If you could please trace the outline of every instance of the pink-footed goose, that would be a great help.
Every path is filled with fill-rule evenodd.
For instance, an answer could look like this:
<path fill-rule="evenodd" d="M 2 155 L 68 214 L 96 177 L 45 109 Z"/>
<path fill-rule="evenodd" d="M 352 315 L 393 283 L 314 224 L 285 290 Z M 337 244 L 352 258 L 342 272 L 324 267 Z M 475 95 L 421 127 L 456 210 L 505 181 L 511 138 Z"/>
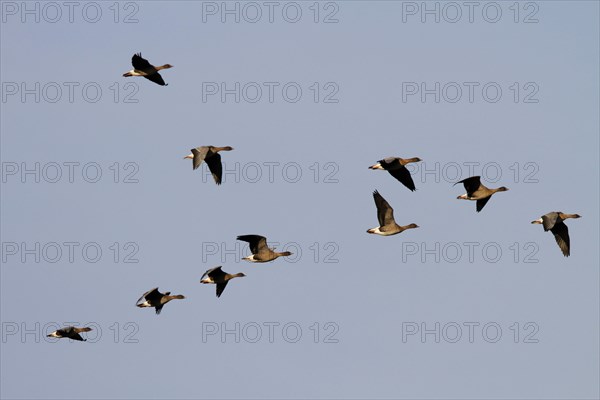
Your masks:
<path fill-rule="evenodd" d="M 222 181 L 222 170 L 221 157 L 219 153 L 221 151 L 230 151 L 234 149 L 230 146 L 221 147 L 211 146 L 201 146 L 190 150 L 192 153 L 184 157 L 184 159 L 193 159 L 193 170 L 197 169 L 201 165 L 202 161 L 205 161 L 217 185 L 220 185 Z"/>
<path fill-rule="evenodd" d="M 226 286 L 229 280 L 238 277 L 245 277 L 245 274 L 241 273 L 231 274 L 222 271 L 221 266 L 220 266 L 207 270 L 202 276 L 200 282 L 204 284 L 216 284 L 216 296 L 220 297 Z"/>
<path fill-rule="evenodd" d="M 490 189 L 481 184 L 480 180 L 480 176 L 473 176 L 460 181 L 454 184 L 463 183 L 463 184 L 467 192 L 468 193 L 458 196 L 457 199 L 473 200 L 476 201 L 476 211 L 479 213 L 490 199 L 493 194 L 499 192 L 508 191 L 509 189 L 503 186 L 495 189 Z"/>
<path fill-rule="evenodd" d="M 242 259 L 252 262 L 266 262 L 274 260 L 281 256 L 289 256 L 293 254 L 289 251 L 281 252 L 276 252 L 272 249 L 267 246 L 266 238 L 264 236 L 256 235 L 242 235 L 237 237 L 237 240 L 248 242 L 252 255 L 251 255 Z"/>
<path fill-rule="evenodd" d="M 368 229 L 366 233 L 388 236 L 397 234 L 409 229 L 419 228 L 419 226 L 413 223 L 406 226 L 400 226 L 395 221 L 393 213 L 393 209 L 385 199 L 381 196 L 377 190 L 373 192 L 374 199 L 377 209 L 377 215 L 380 226 L 375 228 Z"/>
<path fill-rule="evenodd" d="M 87 341 L 87 339 L 84 339 L 78 334 L 84 332 L 88 332 L 93 329 L 88 327 L 79 328 L 70 326 L 63 328 L 57 330 L 47 335 L 47 337 L 62 338 L 68 338 L 73 340 L 82 341 Z"/>
<path fill-rule="evenodd" d="M 152 289 L 141 296 L 136 303 L 136 307 L 154 307 L 156 311 L 156 314 L 160 314 L 162 309 L 165 304 L 174 299 L 185 299 L 184 295 L 170 295 L 170 292 L 165 292 L 164 294 L 158 291 L 158 287 Z"/>
<path fill-rule="evenodd" d="M 544 215 L 540 218 L 531 222 L 533 224 L 542 224 L 545 232 L 546 231 L 550 230 L 553 234 L 557 243 L 565 257 L 570 256 L 570 240 L 568 230 L 568 228 L 564 222 L 564 220 L 571 218 L 575 219 L 582 217 L 578 214 L 566 214 L 558 211 L 556 212 L 551 212 Z"/>
<path fill-rule="evenodd" d="M 423 161 L 417 157 L 406 159 L 395 157 L 387 157 L 377 162 L 377 164 L 370 166 L 369 169 L 378 170 L 376 169 L 386 170 L 395 178 L 411 191 L 415 191 L 416 188 L 409 170 L 404 166 L 410 163 Z"/>
<path fill-rule="evenodd" d="M 142 58 L 141 53 L 133 54 L 132 61 L 133 69 L 123 74 L 124 77 L 137 76 L 142 76 L 149 80 L 162 86 L 167 86 L 162 77 L 158 72 L 159 71 L 165 69 L 172 68 L 173 66 L 169 64 L 165 64 L 161 66 L 156 67 L 150 64 L 146 59 Z"/>

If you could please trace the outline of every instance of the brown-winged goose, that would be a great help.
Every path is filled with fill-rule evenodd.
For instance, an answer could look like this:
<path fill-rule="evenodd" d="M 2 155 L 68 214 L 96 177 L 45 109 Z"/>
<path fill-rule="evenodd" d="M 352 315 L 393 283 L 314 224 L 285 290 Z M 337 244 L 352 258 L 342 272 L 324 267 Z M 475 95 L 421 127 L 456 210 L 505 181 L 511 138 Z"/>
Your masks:
<path fill-rule="evenodd" d="M 141 307 L 154 307 L 156 311 L 156 314 L 160 314 L 162 309 L 165 304 L 174 299 L 185 299 L 184 295 L 170 295 L 170 292 L 165 292 L 164 294 L 158 291 L 158 287 L 152 289 L 145 293 L 140 297 L 136 303 L 136 306 Z"/>
<path fill-rule="evenodd" d="M 202 276 L 200 282 L 204 284 L 216 284 L 216 296 L 220 297 L 226 286 L 229 280 L 238 277 L 245 277 L 245 274 L 241 273 L 231 274 L 222 271 L 221 266 L 220 266 L 207 270 Z"/>
<path fill-rule="evenodd" d="M 248 242 L 250 249 L 253 254 L 242 259 L 252 262 L 266 262 L 274 260 L 281 256 L 289 256 L 293 254 L 289 251 L 281 252 L 276 252 L 272 249 L 267 246 L 266 238 L 264 236 L 256 235 L 242 235 L 237 237 L 237 240 Z"/>
<path fill-rule="evenodd" d="M 132 61 L 133 69 L 123 74 L 124 77 L 135 76 L 142 76 L 151 81 L 163 86 L 167 86 L 162 77 L 158 72 L 159 71 L 165 69 L 172 68 L 173 66 L 169 64 L 165 64 L 161 66 L 156 67 L 150 64 L 146 59 L 142 58 L 141 53 L 133 54 Z"/>
<path fill-rule="evenodd" d="M 192 153 L 184 157 L 184 159 L 193 159 L 193 169 L 195 170 L 201 165 L 202 161 L 205 161 L 217 185 L 220 185 L 222 180 L 222 170 L 221 157 L 219 153 L 221 151 L 230 151 L 234 149 L 230 146 L 221 147 L 209 146 L 201 146 L 190 150 Z"/>
<path fill-rule="evenodd" d="M 386 200 L 381 196 L 376 189 L 373 193 L 374 200 L 377 208 L 377 215 L 380 226 L 372 229 L 368 229 L 366 233 L 376 234 L 384 236 L 388 236 L 397 234 L 409 229 L 418 228 L 419 226 L 413 223 L 406 226 L 400 226 L 395 222 L 392 208 Z"/>
<path fill-rule="evenodd" d="M 551 212 L 544 215 L 539 219 L 531 222 L 533 224 L 542 224 L 545 232 L 546 231 L 550 230 L 553 234 L 557 243 L 565 257 L 570 256 L 570 240 L 568 230 L 568 228 L 564 222 L 564 220 L 571 218 L 580 218 L 580 214 L 566 214 L 558 211 L 556 212 Z"/>
<path fill-rule="evenodd" d="M 88 327 L 79 328 L 70 326 L 63 328 L 57 330 L 47 335 L 47 337 L 64 338 L 68 338 L 73 340 L 82 341 L 87 341 L 87 339 L 83 339 L 78 333 L 84 332 L 88 332 L 93 329 Z"/>
<path fill-rule="evenodd" d="M 481 184 L 480 180 L 480 176 L 473 176 L 460 181 L 453 184 L 463 183 L 467 193 L 459 196 L 456 199 L 476 200 L 476 211 L 480 212 L 489 200 L 494 193 L 499 192 L 508 191 L 509 189 L 503 186 L 495 189 L 490 189 Z"/>
<path fill-rule="evenodd" d="M 395 178 L 411 191 L 415 191 L 416 188 L 409 170 L 405 166 L 405 164 L 423 161 L 417 157 L 406 159 L 395 157 L 387 157 L 377 162 L 377 164 L 370 166 L 369 169 L 378 170 L 376 169 L 386 170 Z"/>

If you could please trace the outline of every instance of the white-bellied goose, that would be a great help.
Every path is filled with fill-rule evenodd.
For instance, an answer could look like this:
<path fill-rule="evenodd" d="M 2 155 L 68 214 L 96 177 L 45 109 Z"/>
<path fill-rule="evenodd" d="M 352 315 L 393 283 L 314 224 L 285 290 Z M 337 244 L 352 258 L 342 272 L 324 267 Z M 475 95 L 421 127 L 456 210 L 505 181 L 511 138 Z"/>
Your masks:
<path fill-rule="evenodd" d="M 219 153 L 221 151 L 230 151 L 234 149 L 230 146 L 221 147 L 209 146 L 201 146 L 190 150 L 192 153 L 184 157 L 184 159 L 193 159 L 193 170 L 197 169 L 201 165 L 202 161 L 205 161 L 217 185 L 220 185 L 222 180 L 222 170 L 221 157 Z"/>
<path fill-rule="evenodd" d="M 165 64 L 161 66 L 156 67 L 150 64 L 146 59 L 142 58 L 141 53 L 133 54 L 132 61 L 133 69 L 123 74 L 124 77 L 135 76 L 142 76 L 151 81 L 163 86 L 167 86 L 162 77 L 158 72 L 159 71 L 165 69 L 172 68 L 173 66 L 169 64 Z"/>
<path fill-rule="evenodd" d="M 476 211 L 480 212 L 489 200 L 494 193 L 499 192 L 508 191 L 509 189 L 503 186 L 495 189 L 490 189 L 481 184 L 480 180 L 480 176 L 473 176 L 460 181 L 454 184 L 463 183 L 467 193 L 459 196 L 456 199 L 476 200 Z"/>
<path fill-rule="evenodd" d="M 404 166 L 409 163 L 423 161 L 417 157 L 406 159 L 395 157 L 387 157 L 377 162 L 377 164 L 370 166 L 369 169 L 378 170 L 376 169 L 386 170 L 395 178 L 411 191 L 417 190 L 414 183 L 409 170 Z"/>
<path fill-rule="evenodd" d="M 248 242 L 252 255 L 242 259 L 252 262 L 266 262 L 274 260 L 281 256 L 289 256 L 293 254 L 289 251 L 281 252 L 275 252 L 274 249 L 270 249 L 267 245 L 266 239 L 264 236 L 256 235 L 242 235 L 237 237 L 237 240 Z"/>
<path fill-rule="evenodd" d="M 47 337 L 64 338 L 68 338 L 73 340 L 82 341 L 87 341 L 87 339 L 83 339 L 78 333 L 84 332 L 88 332 L 92 330 L 92 328 L 86 327 L 80 328 L 69 326 L 55 331 L 47 335 Z"/>
<path fill-rule="evenodd" d="M 566 214 L 558 211 L 556 212 L 551 212 L 544 215 L 539 219 L 531 222 L 533 224 L 542 224 L 545 232 L 549 230 L 554 234 L 555 239 L 563 254 L 567 258 L 570 254 L 570 240 L 568 232 L 568 228 L 563 221 L 570 218 L 580 218 L 581 216 L 577 214 Z"/>
<path fill-rule="evenodd" d="M 221 266 L 220 266 L 207 270 L 202 276 L 200 282 L 204 284 L 216 284 L 216 296 L 220 297 L 226 286 L 229 280 L 238 277 L 245 277 L 245 274 L 241 273 L 231 274 L 222 271 Z"/>
<path fill-rule="evenodd" d="M 377 208 L 377 215 L 380 226 L 372 229 L 368 229 L 366 233 L 388 236 L 397 234 L 409 229 L 418 228 L 418 225 L 413 223 L 406 226 L 400 226 L 395 222 L 392 208 L 386 200 L 381 196 L 376 189 L 373 193 L 374 200 Z"/>
<path fill-rule="evenodd" d="M 174 299 L 185 299 L 184 295 L 170 295 L 170 292 L 165 292 L 164 294 L 158 291 L 158 287 L 152 289 L 141 296 L 136 303 L 136 306 L 141 307 L 154 307 L 156 311 L 156 314 L 160 314 L 162 309 L 165 304 Z"/>

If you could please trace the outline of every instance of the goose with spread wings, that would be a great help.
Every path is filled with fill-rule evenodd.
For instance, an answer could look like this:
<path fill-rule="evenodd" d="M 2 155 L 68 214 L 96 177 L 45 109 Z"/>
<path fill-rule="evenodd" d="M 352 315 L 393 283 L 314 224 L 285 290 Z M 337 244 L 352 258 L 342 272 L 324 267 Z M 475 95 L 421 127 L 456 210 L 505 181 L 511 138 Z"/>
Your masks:
<path fill-rule="evenodd" d="M 380 226 L 375 228 L 368 229 L 366 233 L 388 236 L 397 234 L 409 229 L 419 228 L 419 226 L 413 223 L 406 226 L 401 226 L 396 223 L 393 213 L 393 209 L 385 199 L 381 196 L 376 189 L 373 193 L 374 200 L 377 208 L 377 215 Z"/>
<path fill-rule="evenodd" d="M 252 262 L 268 262 L 274 260 L 279 257 L 284 256 L 289 256 L 293 254 L 289 251 L 281 252 L 277 252 L 267 246 L 266 237 L 259 235 L 251 234 L 253 235 L 242 235 L 237 237 L 237 240 L 248 242 L 252 255 L 251 255 L 242 259 Z"/>
<path fill-rule="evenodd" d="M 84 332 L 88 332 L 93 329 L 88 327 L 79 328 L 70 326 L 63 328 L 57 330 L 47 335 L 47 337 L 62 338 L 68 338 L 73 340 L 82 341 L 86 341 L 88 340 L 83 338 L 78 334 Z"/>
<path fill-rule="evenodd" d="M 568 214 L 558 211 L 556 212 L 551 212 L 544 215 L 540 218 L 531 222 L 533 224 L 542 224 L 545 232 L 546 231 L 550 230 L 553 234 L 557 243 L 565 257 L 570 256 L 570 239 L 567 225 L 563 221 L 570 218 L 576 219 L 582 217 L 578 214 Z"/>
<path fill-rule="evenodd" d="M 149 80 L 162 86 L 167 86 L 162 77 L 158 71 L 165 69 L 172 68 L 173 66 L 169 64 L 165 64 L 161 66 L 156 67 L 150 64 L 146 59 L 142 58 L 141 52 L 133 55 L 132 60 L 133 69 L 123 74 L 124 77 L 137 76 L 142 76 Z"/>
<path fill-rule="evenodd" d="M 398 157 L 387 157 L 377 162 L 377 164 L 370 166 L 369 169 L 376 170 L 386 170 L 395 178 L 411 191 L 417 190 L 409 170 L 404 166 L 410 163 L 423 161 L 420 158 L 416 157 L 405 159 Z"/>
<path fill-rule="evenodd" d="M 220 185 L 222 181 L 222 168 L 221 157 L 219 153 L 221 151 L 230 151 L 234 149 L 230 146 L 221 147 L 211 146 L 201 146 L 190 150 L 192 153 L 184 157 L 184 159 L 192 159 L 193 163 L 193 170 L 196 170 L 204 160 L 208 166 L 211 173 L 216 184 Z"/>
<path fill-rule="evenodd" d="M 165 304 L 172 300 L 177 299 L 185 299 L 184 295 L 170 295 L 170 292 L 165 292 L 164 294 L 158 291 L 158 287 L 156 287 L 143 294 L 136 303 L 136 307 L 155 307 L 156 314 L 160 314 L 162 309 Z"/>
<path fill-rule="evenodd" d="M 242 273 L 230 274 L 223 271 L 221 266 L 220 266 L 207 270 L 202 276 L 200 282 L 204 284 L 216 284 L 216 296 L 220 297 L 229 281 L 230 280 L 237 277 L 245 277 L 246 275 Z"/>
<path fill-rule="evenodd" d="M 453 184 L 463 183 L 463 184 L 467 192 L 468 193 L 458 196 L 457 199 L 461 199 L 470 200 L 476 201 L 476 211 L 479 212 L 482 210 L 493 194 L 499 192 L 508 191 L 509 189 L 503 186 L 498 188 L 490 189 L 483 185 L 480 180 L 480 176 L 473 176 L 460 181 Z"/>

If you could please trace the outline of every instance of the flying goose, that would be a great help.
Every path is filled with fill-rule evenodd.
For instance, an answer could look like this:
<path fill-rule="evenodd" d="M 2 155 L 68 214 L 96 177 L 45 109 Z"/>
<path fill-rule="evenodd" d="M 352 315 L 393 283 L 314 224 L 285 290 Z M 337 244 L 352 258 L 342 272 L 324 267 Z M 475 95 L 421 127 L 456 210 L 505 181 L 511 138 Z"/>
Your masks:
<path fill-rule="evenodd" d="M 220 297 L 226 286 L 229 280 L 238 277 L 245 277 L 245 274 L 241 273 L 231 274 L 222 271 L 221 266 L 220 266 L 207 270 L 202 276 L 200 282 L 204 284 L 216 284 L 216 296 Z"/>
<path fill-rule="evenodd" d="M 411 191 L 417 190 L 414 183 L 409 170 L 404 166 L 409 163 L 423 161 L 417 157 L 407 159 L 403 159 L 398 157 L 388 157 L 376 162 L 378 163 L 367 168 L 375 170 L 386 170 L 395 178 Z"/>
<path fill-rule="evenodd" d="M 47 337 L 64 338 L 68 338 L 73 340 L 82 341 L 87 341 L 87 339 L 83 339 L 78 333 L 84 332 L 88 332 L 92 330 L 92 328 L 86 327 L 81 328 L 77 328 L 72 326 L 69 326 L 55 331 L 47 335 Z"/>
<path fill-rule="evenodd" d="M 146 59 L 142 58 L 141 53 L 133 54 L 132 61 L 133 69 L 123 74 L 124 77 L 135 76 L 142 76 L 151 81 L 163 86 L 167 86 L 169 84 L 166 84 L 161 76 L 158 71 L 165 69 L 172 68 L 173 66 L 169 64 L 165 64 L 161 66 L 156 67 L 150 64 Z"/>
<path fill-rule="evenodd" d="M 242 259 L 252 262 L 266 262 L 274 260 L 281 256 L 289 256 L 293 254 L 289 251 L 281 252 L 276 252 L 268 247 L 267 246 L 266 238 L 264 236 L 256 235 L 243 235 L 237 237 L 237 240 L 248 242 L 252 255 Z"/>
<path fill-rule="evenodd" d="M 374 200 L 377 208 L 377 215 L 380 226 L 372 229 L 368 229 L 366 233 L 388 236 L 400 233 L 408 229 L 418 228 L 419 226 L 413 223 L 406 226 L 400 226 L 395 222 L 393 214 L 393 209 L 383 197 L 382 197 L 376 189 L 373 193 Z"/>
<path fill-rule="evenodd" d="M 495 189 L 490 189 L 481 184 L 480 180 L 480 176 L 473 176 L 460 181 L 453 184 L 463 183 L 467 193 L 459 196 L 456 199 L 476 200 L 476 211 L 480 212 L 489 200 L 494 193 L 499 192 L 508 191 L 509 189 L 503 186 Z"/>
<path fill-rule="evenodd" d="M 165 292 L 164 294 L 158 291 L 158 287 L 145 293 L 140 297 L 136 303 L 136 306 L 141 307 L 155 307 L 156 314 L 160 314 L 162 309 L 165 304 L 174 299 L 185 299 L 184 295 L 170 295 L 170 292 Z M 142 302 L 143 298 L 146 300 Z"/>
<path fill-rule="evenodd" d="M 230 151 L 234 149 L 230 146 L 221 147 L 209 146 L 201 146 L 190 150 L 192 153 L 184 157 L 184 159 L 193 159 L 193 170 L 197 169 L 204 159 L 207 164 L 217 185 L 221 185 L 222 175 L 221 155 L 217 152 L 224 151 Z"/>
<path fill-rule="evenodd" d="M 551 212 L 544 215 L 539 219 L 531 222 L 533 224 L 542 224 L 545 232 L 549 230 L 554 234 L 555 239 L 563 254 L 567 258 L 570 254 L 570 240 L 568 232 L 568 228 L 563 221 L 569 218 L 580 218 L 581 216 L 577 214 L 566 214 L 558 211 L 556 212 Z"/>

